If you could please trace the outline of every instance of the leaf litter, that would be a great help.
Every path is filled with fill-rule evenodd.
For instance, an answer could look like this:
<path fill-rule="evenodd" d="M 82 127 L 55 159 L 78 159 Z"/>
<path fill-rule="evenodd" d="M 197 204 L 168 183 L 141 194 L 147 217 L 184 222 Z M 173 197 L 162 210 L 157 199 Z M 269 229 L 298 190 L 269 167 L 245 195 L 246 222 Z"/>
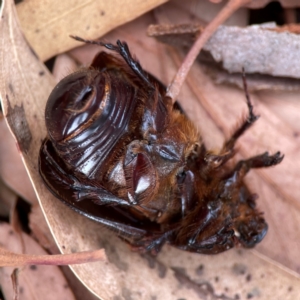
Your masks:
<path fill-rule="evenodd" d="M 153 296 L 162 299 L 186 298 L 191 299 L 233 299 L 238 296 L 243 298 L 256 297 L 263 299 L 295 299 L 299 293 L 299 275 L 291 270 L 299 271 L 297 256 L 299 229 L 299 210 L 297 180 L 297 166 L 298 130 L 297 125 L 288 120 L 288 109 L 281 109 L 287 100 L 290 108 L 296 120 L 298 102 L 293 100 L 297 94 L 289 93 L 278 94 L 273 92 L 252 94 L 256 112 L 262 117 L 239 143 L 240 153 L 244 158 L 268 149 L 272 152 L 280 149 L 286 156 L 284 162 L 276 168 L 259 172 L 252 172 L 248 179 L 251 188 L 260 195 L 259 206 L 264 212 L 269 225 L 269 232 L 263 243 L 257 247 L 257 251 L 235 250 L 216 256 L 206 256 L 187 253 L 165 246 L 158 258 L 153 260 L 130 251 L 127 246 L 99 225 L 87 220 L 65 207 L 46 190 L 37 173 L 37 156 L 41 141 L 46 136 L 43 118 L 43 107 L 54 84 L 54 80 L 28 47 L 19 31 L 19 25 L 7 9 L 2 20 L 1 29 L 1 95 L 3 103 L 3 108 L 17 119 L 26 120 L 32 138 L 28 143 L 28 131 L 20 140 L 26 145 L 21 145 L 22 155 L 40 201 L 48 223 L 60 250 L 67 253 L 94 249 L 105 248 L 108 261 L 75 266 L 71 267 L 86 286 L 102 299 L 124 298 L 139 299 L 148 299 Z M 220 147 L 224 136 L 228 136 L 245 109 L 244 91 L 223 85 L 217 87 L 201 66 L 195 65 L 179 97 L 180 102 L 189 116 L 199 127 L 207 144 L 214 148 Z M 151 72 L 165 83 L 169 83 L 174 75 L 183 56 L 180 52 L 146 37 L 145 33 L 148 25 L 156 22 L 152 14 L 148 14 L 111 32 L 104 39 L 112 42 L 119 38 L 128 42 L 130 47 L 145 69 Z M 69 52 L 69 56 L 86 65 L 100 49 L 92 46 L 84 46 Z M 11 121 L 11 129 L 16 136 L 21 135 L 14 126 Z M 275 98 L 276 108 L 273 107 L 272 98 Z M 13 87 L 13 92 L 9 88 L 9 82 Z M 14 25 L 7 28 L 9 22 Z"/>

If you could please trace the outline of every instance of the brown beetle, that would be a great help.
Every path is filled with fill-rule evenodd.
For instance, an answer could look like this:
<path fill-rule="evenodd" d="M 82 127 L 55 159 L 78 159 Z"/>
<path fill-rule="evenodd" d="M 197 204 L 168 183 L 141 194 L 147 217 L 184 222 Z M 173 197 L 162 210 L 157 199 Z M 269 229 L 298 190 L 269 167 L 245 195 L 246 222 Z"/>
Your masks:
<path fill-rule="evenodd" d="M 283 158 L 279 152 L 273 155 L 266 153 L 240 161 L 234 167 L 229 162 L 235 153 L 234 148 L 236 140 L 258 119 L 253 112 L 252 103 L 247 95 L 248 116 L 218 153 L 207 150 L 198 131 L 175 102 L 166 96 L 166 88 L 154 77 L 142 69 L 139 63 L 133 59 L 126 43 L 118 41 L 116 45 L 93 42 L 119 54 L 116 56 L 103 52 L 96 55 L 90 67 L 71 74 L 58 83 L 49 97 L 45 112 L 48 137 L 42 144 L 39 163 L 41 175 L 50 191 L 59 199 L 81 214 L 102 224 L 115 231 L 117 235 L 130 244 L 133 249 L 158 253 L 165 242 L 184 250 L 201 253 L 212 254 L 218 253 L 239 245 L 250 247 L 261 241 L 267 231 L 267 225 L 262 215 L 255 207 L 255 195 L 251 194 L 243 182 L 243 178 L 250 169 L 273 166 L 281 162 Z"/>

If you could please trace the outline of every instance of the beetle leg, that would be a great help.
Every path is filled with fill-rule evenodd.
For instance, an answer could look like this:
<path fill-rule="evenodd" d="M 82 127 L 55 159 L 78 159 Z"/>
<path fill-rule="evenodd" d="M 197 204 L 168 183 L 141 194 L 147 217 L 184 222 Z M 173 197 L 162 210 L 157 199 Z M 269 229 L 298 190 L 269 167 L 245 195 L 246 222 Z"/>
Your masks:
<path fill-rule="evenodd" d="M 133 251 L 143 252 L 147 252 L 152 254 L 153 255 L 157 255 L 161 250 L 164 244 L 169 241 L 171 236 L 174 234 L 174 230 L 169 230 L 165 232 L 160 232 L 146 235 L 141 239 L 131 244 L 131 247 Z"/>
<path fill-rule="evenodd" d="M 57 162 L 53 157 L 48 149 L 46 143 L 43 148 L 43 153 L 45 157 L 48 164 L 48 173 L 50 170 L 53 176 L 54 180 L 57 180 L 67 188 L 74 190 L 74 197 L 77 201 L 81 201 L 87 199 L 93 200 L 97 205 L 109 204 L 130 205 L 130 203 L 125 200 L 119 198 L 110 193 L 105 189 L 101 187 L 97 186 L 88 185 L 80 183 L 76 177 L 66 172 Z"/>
<path fill-rule="evenodd" d="M 114 195 L 104 188 L 100 187 L 91 186 L 83 184 L 76 186 L 76 192 L 74 192 L 74 196 L 76 199 L 76 201 L 90 200 L 94 202 L 95 204 L 100 205 L 115 205 L 130 206 L 135 204 L 129 202 Z"/>
<path fill-rule="evenodd" d="M 248 172 L 250 169 L 255 168 L 260 168 L 273 166 L 279 164 L 282 160 L 284 156 L 279 152 L 278 152 L 273 155 L 269 155 L 267 151 L 265 153 L 253 157 L 246 160 L 239 161 L 233 170 L 234 171 L 231 171 L 229 177 L 227 173 L 226 180 L 228 181 L 230 177 L 232 177 L 231 181 L 234 185 L 235 183 L 239 184 L 243 178 Z"/>
<path fill-rule="evenodd" d="M 258 118 L 259 117 L 255 115 L 253 111 L 253 107 L 248 94 L 246 90 L 246 94 L 248 109 L 248 115 L 247 117 L 238 128 L 234 133 L 229 140 L 225 141 L 221 151 L 220 150 L 220 154 L 215 154 L 207 153 L 202 155 L 204 155 L 204 159 L 208 168 L 205 172 L 204 172 L 203 168 L 203 173 L 207 173 L 210 169 L 215 169 L 223 165 L 230 159 L 235 155 L 234 147 L 237 140 Z"/>
<path fill-rule="evenodd" d="M 204 156 L 204 160 L 206 164 L 206 168 L 204 169 L 203 167 L 202 172 L 207 174 L 210 170 L 215 169 L 221 166 L 230 159 L 234 156 L 235 152 L 232 150 L 219 154 L 219 155 L 208 153 L 207 152 Z"/>
<path fill-rule="evenodd" d="M 228 160 L 234 156 L 234 148 L 235 144 L 238 139 L 246 130 L 250 128 L 253 123 L 260 117 L 256 115 L 255 115 L 253 111 L 253 107 L 248 91 L 244 71 L 243 74 L 243 83 L 246 97 L 246 101 L 248 109 L 248 114 L 247 116 L 229 139 L 225 141 L 221 151 L 220 150 L 219 162 L 218 166 L 225 164 Z"/>
<path fill-rule="evenodd" d="M 194 186 L 195 182 L 194 173 L 190 171 L 186 171 L 188 172 L 183 173 L 183 175 L 177 175 L 177 181 L 178 187 L 181 197 L 180 196 L 181 206 L 181 212 L 182 218 L 193 208 L 194 200 L 193 202 L 193 197 L 195 192 L 195 188 Z"/>
<path fill-rule="evenodd" d="M 88 199 L 99 205 L 120 205 L 129 206 L 133 204 L 114 195 L 107 191 L 104 187 L 100 186 L 97 182 L 91 182 L 94 184 L 86 184 L 79 181 L 76 177 L 71 175 L 58 163 L 59 159 L 56 157 L 52 157 L 57 154 L 53 151 L 51 142 L 46 141 L 41 148 L 40 159 L 40 168 L 41 174 L 44 179 L 51 188 L 55 191 L 55 186 L 62 186 L 66 192 L 64 192 L 60 187 L 60 193 L 68 195 L 63 197 L 65 198 L 72 197 L 72 199 L 68 199 L 68 201 L 74 202 L 74 199 L 77 202 Z M 52 175 L 50 176 L 44 176 L 44 174 Z"/>
<path fill-rule="evenodd" d="M 155 89 L 155 88 L 153 84 L 150 79 L 149 81 L 148 75 L 143 69 L 138 61 L 133 58 L 126 42 L 122 42 L 119 40 L 117 41 L 117 45 L 114 45 L 110 43 L 104 43 L 100 41 L 96 41 L 84 39 L 77 36 L 72 36 L 71 34 L 71 37 L 78 41 L 85 42 L 83 43 L 93 44 L 97 45 L 102 46 L 108 49 L 116 52 L 120 54 L 126 62 L 136 75 L 144 81 L 152 90 Z"/>
<path fill-rule="evenodd" d="M 197 237 L 198 239 L 193 241 L 193 242 L 188 244 L 188 245 L 183 247 L 184 250 L 205 254 L 206 253 L 215 253 L 215 254 L 231 248 L 234 246 L 233 238 L 234 234 L 234 230 L 230 229 L 229 230 L 227 226 L 225 226 L 218 232 L 206 238 L 201 240 L 201 235 Z"/>
<path fill-rule="evenodd" d="M 40 173 L 52 193 L 59 198 L 73 209 L 88 218 L 98 222 L 117 233 L 117 235 L 124 239 L 130 244 L 142 239 L 146 235 L 146 231 L 144 229 L 140 228 L 123 214 L 121 207 L 131 205 L 130 203 L 111 194 L 103 188 L 80 183 L 76 177 L 69 175 L 64 165 L 57 155 L 53 150 L 51 142 L 48 140 L 42 145 L 40 155 Z M 119 209 L 113 210 L 115 218 L 110 218 L 107 213 L 111 213 L 113 208 L 107 207 L 112 204 L 121 205 Z M 107 209 L 98 209 L 99 205 L 104 205 L 106 204 Z M 85 199 L 93 201 L 80 201 Z M 124 219 L 126 220 L 126 224 L 124 224 Z"/>
<path fill-rule="evenodd" d="M 142 68 L 139 62 L 132 57 L 130 51 L 126 42 L 121 42 L 119 39 L 117 42 L 118 47 L 117 49 L 114 45 L 112 49 L 112 50 L 117 51 L 124 59 L 131 68 L 150 88 L 155 89 L 154 85 L 152 83 L 149 79 L 147 74 Z M 111 45 L 112 44 L 103 44 L 106 48 L 110 49 Z"/>
<path fill-rule="evenodd" d="M 277 152 L 273 155 L 269 155 L 267 151 L 264 153 L 250 158 L 246 160 L 239 161 L 235 168 L 235 171 L 241 171 L 245 175 L 250 169 L 255 168 L 269 167 L 272 166 L 279 164 L 282 160 L 284 156 L 279 152 Z"/>
<path fill-rule="evenodd" d="M 48 164 L 47 165 L 47 170 L 49 174 L 50 172 L 53 178 L 59 177 L 62 184 L 66 185 L 67 186 L 75 186 L 78 182 L 78 180 L 72 175 L 67 173 L 57 162 L 53 157 L 51 153 L 51 148 L 49 147 L 53 146 L 49 144 L 49 141 L 45 141 L 41 148 L 39 165 L 40 163 L 40 171 L 44 163 Z M 41 172 L 41 176 L 48 182 L 48 180 Z M 44 162 L 42 158 L 41 157 L 42 155 L 45 160 Z"/>
<path fill-rule="evenodd" d="M 247 117 L 238 128 L 234 133 L 231 138 L 224 143 L 223 150 L 228 151 L 232 150 L 237 140 L 259 117 L 260 116 L 255 115 L 253 111 L 253 106 L 251 102 L 250 95 L 249 96 L 245 75 L 244 71 L 242 74 L 244 90 L 245 92 L 246 99 L 248 110 L 248 115 Z"/>

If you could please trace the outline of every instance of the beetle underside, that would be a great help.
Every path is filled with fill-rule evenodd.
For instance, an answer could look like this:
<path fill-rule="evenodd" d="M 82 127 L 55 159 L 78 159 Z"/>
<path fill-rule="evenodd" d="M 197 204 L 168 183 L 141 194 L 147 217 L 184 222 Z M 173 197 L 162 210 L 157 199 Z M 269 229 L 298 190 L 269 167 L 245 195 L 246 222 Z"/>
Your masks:
<path fill-rule="evenodd" d="M 218 253 L 239 245 L 250 247 L 261 241 L 267 231 L 267 225 L 262 215 L 255 207 L 256 196 L 250 193 L 242 180 L 250 169 L 268 167 L 280 163 L 283 158 L 278 151 L 274 156 L 266 153 L 240 161 L 234 166 L 231 161 L 235 154 L 234 148 L 236 141 L 257 119 L 247 92 L 248 115 L 239 127 L 225 143 L 218 154 L 207 150 L 196 128 L 186 116 L 171 99 L 165 96 L 167 90 L 158 80 L 143 70 L 138 62 L 132 58 L 126 43 L 106 44 L 75 38 L 81 41 L 98 44 L 118 53 L 119 57 L 100 51 L 89 68 L 83 69 L 66 77 L 55 87 L 48 100 L 45 113 L 48 136 L 42 145 L 39 158 L 40 173 L 50 191 L 59 199 L 81 214 L 102 224 L 115 231 L 117 235 L 130 244 L 134 250 L 158 253 L 165 242 L 181 249 L 194 252 L 212 254 Z"/>

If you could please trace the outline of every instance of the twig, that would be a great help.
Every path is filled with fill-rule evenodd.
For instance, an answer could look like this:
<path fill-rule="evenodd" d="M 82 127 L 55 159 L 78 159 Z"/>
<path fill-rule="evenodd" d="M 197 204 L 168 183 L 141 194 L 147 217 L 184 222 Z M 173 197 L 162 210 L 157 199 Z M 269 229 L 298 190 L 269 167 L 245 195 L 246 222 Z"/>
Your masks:
<path fill-rule="evenodd" d="M 223 8 L 215 18 L 207 25 L 186 56 L 182 64 L 168 88 L 167 95 L 174 101 L 176 101 L 181 88 L 191 67 L 199 53 L 202 48 L 207 41 L 213 34 L 222 23 L 234 13 L 237 9 L 251 1 L 252 0 L 230 0 Z"/>
<path fill-rule="evenodd" d="M 3 248 L 0 248 L 0 267 L 9 266 L 15 266 L 17 267 L 29 265 L 66 265 L 79 264 L 98 261 L 102 261 L 106 259 L 105 253 L 104 249 L 97 250 L 93 251 L 87 251 L 74 253 L 70 254 L 48 255 L 39 255 L 19 254 L 11 252 Z"/>

